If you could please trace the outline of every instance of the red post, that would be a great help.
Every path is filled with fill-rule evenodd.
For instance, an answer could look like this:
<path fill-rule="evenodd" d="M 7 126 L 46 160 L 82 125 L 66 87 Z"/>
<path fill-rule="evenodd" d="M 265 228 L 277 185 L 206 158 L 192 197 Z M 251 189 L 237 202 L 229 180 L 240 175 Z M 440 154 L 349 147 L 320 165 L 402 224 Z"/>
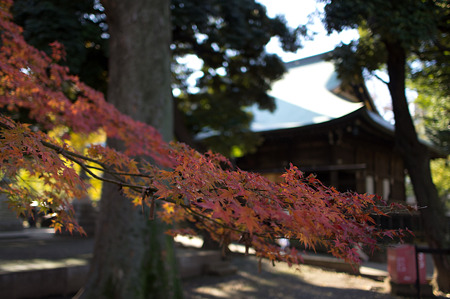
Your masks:
<path fill-rule="evenodd" d="M 416 271 L 416 251 L 414 245 L 401 245 L 396 247 L 388 248 L 388 271 L 392 282 L 399 284 L 415 284 L 417 277 L 417 273 L 419 273 L 419 282 L 422 284 L 426 284 L 426 270 L 425 257 L 423 253 L 418 253 L 417 260 L 418 258 L 418 271 Z"/>

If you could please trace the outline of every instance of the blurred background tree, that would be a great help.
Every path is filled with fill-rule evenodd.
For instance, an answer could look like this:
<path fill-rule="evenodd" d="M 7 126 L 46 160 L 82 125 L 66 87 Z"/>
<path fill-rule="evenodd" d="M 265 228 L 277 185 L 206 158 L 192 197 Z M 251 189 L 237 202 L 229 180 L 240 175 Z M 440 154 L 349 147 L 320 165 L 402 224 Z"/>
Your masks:
<path fill-rule="evenodd" d="M 253 149 L 260 140 L 248 130 L 253 116 L 245 109 L 256 103 L 260 109 L 275 110 L 274 99 L 267 94 L 272 82 L 280 78 L 285 71 L 284 64 L 277 55 L 266 53 L 265 46 L 273 36 L 278 36 L 285 51 L 296 51 L 300 46 L 300 37 L 307 34 L 306 27 L 289 28 L 283 17 L 268 18 L 265 7 L 253 0 L 235 0 L 225 1 L 173 0 L 171 4 L 173 42 L 171 48 L 173 56 L 172 67 L 175 111 L 175 135 L 177 139 L 197 148 L 218 151 L 228 156 L 241 155 Z M 48 52 L 48 44 L 56 40 L 64 44 L 67 52 L 66 63 L 72 73 L 78 75 L 83 82 L 105 93 L 107 84 L 108 36 L 108 28 L 103 8 L 98 0 L 63 1 L 53 0 L 16 0 L 13 11 L 16 23 L 23 27 L 26 41 L 38 48 Z"/>
<path fill-rule="evenodd" d="M 429 47 L 426 53 L 429 61 L 433 61 L 433 63 L 421 63 L 416 59 L 412 60 L 411 67 L 411 74 L 407 85 L 412 89 L 416 90 L 418 95 L 415 101 L 417 105 L 416 118 L 422 138 L 426 139 L 443 150 L 448 156 L 442 159 L 436 159 L 431 161 L 431 168 L 434 182 L 438 191 L 439 195 L 445 202 L 448 210 L 450 210 L 450 105 L 450 54 L 442 55 L 442 51 L 438 48 Z M 450 45 L 448 34 L 446 44 Z"/>
<path fill-rule="evenodd" d="M 324 24 L 329 33 L 335 31 L 339 32 L 349 28 L 357 28 L 361 31 L 359 40 L 337 48 L 334 53 L 334 60 L 340 77 L 344 82 L 363 78 L 363 72 L 373 73 L 379 69 L 385 69 L 389 79 L 386 83 L 390 93 L 394 115 L 396 145 L 402 155 L 413 186 L 415 197 L 419 206 L 428 244 L 431 248 L 442 249 L 449 245 L 448 221 L 445 215 L 445 206 L 438 193 L 432 178 L 429 154 L 421 141 L 410 111 L 405 91 L 408 78 L 419 93 L 419 103 L 422 103 L 422 108 L 428 107 L 423 115 L 430 139 L 438 146 L 443 146 L 443 157 L 446 153 L 445 148 L 446 144 L 445 137 L 448 133 L 448 105 L 450 77 L 449 69 L 450 55 L 449 24 L 450 11 L 448 1 L 442 0 L 404 0 L 394 1 L 376 0 L 364 1 L 360 0 L 332 1 L 326 0 L 325 5 Z M 443 255 L 433 255 L 436 271 L 436 281 L 442 291 L 450 293 L 450 258 Z"/>

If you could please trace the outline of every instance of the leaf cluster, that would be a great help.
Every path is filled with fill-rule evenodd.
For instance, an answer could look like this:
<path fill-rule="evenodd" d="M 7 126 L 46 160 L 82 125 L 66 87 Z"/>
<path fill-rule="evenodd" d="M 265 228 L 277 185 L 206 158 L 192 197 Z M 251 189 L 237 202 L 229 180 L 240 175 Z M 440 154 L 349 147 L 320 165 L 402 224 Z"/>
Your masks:
<path fill-rule="evenodd" d="M 45 128 L 66 127 L 78 133 L 94 132 L 101 128 L 109 138 L 120 140 L 124 146 L 123 153 L 101 145 L 92 145 L 86 153 L 79 153 L 63 140 L 54 140 L 45 132 L 2 115 L 0 121 L 0 157 L 3 182 L 0 186 L 0 192 L 8 194 L 11 204 L 21 213 L 29 212 L 34 201 L 42 209 L 52 210 L 57 216 L 53 225 L 55 229 L 82 230 L 75 222 L 69 200 L 75 197 L 81 198 L 86 191 L 82 178 L 74 171 L 74 164 L 79 165 L 90 177 L 119 186 L 125 200 L 130 200 L 137 206 L 150 206 L 149 218 L 153 220 L 156 205 L 163 205 L 165 209 L 156 215 L 166 221 L 194 220 L 200 228 L 207 229 L 213 237 L 226 245 L 236 240 L 255 248 L 258 256 L 297 264 L 302 258 L 294 248 L 283 254 L 280 248 L 272 244 L 279 238 L 295 239 L 312 248 L 318 244 L 326 245 L 332 254 L 352 262 L 359 262 L 355 248 L 361 244 L 375 246 L 377 237 L 394 236 L 399 232 L 379 231 L 370 215 L 377 214 L 384 215 L 378 205 L 391 209 L 373 196 L 339 192 L 324 186 L 313 176 L 306 177 L 294 165 L 285 171 L 282 183 L 273 183 L 259 175 L 234 169 L 230 162 L 222 156 L 210 152 L 204 155 L 180 143 L 166 144 L 154 128 L 130 118 L 105 101 L 102 94 L 93 90 L 68 73 L 68 69 L 55 63 L 53 59 L 26 43 L 18 26 L 12 23 L 8 9 L 11 2 L 4 0 L 0 9 L 1 52 L 0 59 L 0 107 L 12 110 L 25 106 L 30 113 L 28 117 Z M 29 176 L 43 181 L 45 188 L 42 193 L 17 183 L 23 170 Z M 76 100 L 69 99 L 62 90 L 67 83 L 75 90 Z M 151 163 L 142 159 L 136 160 L 132 157 L 147 157 Z M 99 176 L 97 171 L 103 172 L 106 176 Z"/>
<path fill-rule="evenodd" d="M 376 0 L 364 1 L 360 0 L 354 1 L 330 1 L 326 0 L 325 13 L 324 23 L 328 32 L 337 31 L 341 31 L 347 28 L 357 28 L 364 24 L 371 30 L 373 34 L 381 36 L 383 40 L 393 42 L 399 42 L 404 48 L 408 49 L 424 40 L 436 35 L 439 18 L 438 14 L 443 10 L 448 9 L 445 1 L 425 0 L 404 0 L 396 1 Z"/>
<path fill-rule="evenodd" d="M 282 17 L 268 18 L 265 7 L 253 0 L 237 1 L 223 1 L 173 0 L 170 5 L 172 20 L 173 86 L 182 92 L 175 100 L 175 104 L 183 116 L 181 123 L 192 136 L 185 138 L 177 136 L 185 141 L 199 133 L 206 132 L 210 133 L 203 143 L 208 148 L 213 148 L 229 156 L 232 146 L 245 150 L 251 150 L 258 142 L 258 138 L 249 133 L 249 125 L 253 116 L 244 109 L 256 103 L 262 109 L 274 110 L 274 100 L 267 93 L 273 81 L 279 78 L 285 71 L 282 61 L 275 55 L 270 55 L 265 52 L 265 46 L 271 38 L 278 37 L 284 50 L 295 51 L 300 47 L 299 37 L 306 34 L 306 27 L 290 29 Z M 98 90 L 105 92 L 107 84 L 107 31 L 106 18 L 99 3 L 93 0 L 69 1 L 47 0 L 43 1 L 29 0 L 16 0 L 13 9 L 15 22 L 23 27 L 26 40 L 32 45 L 49 53 L 48 44 L 56 40 L 65 46 L 68 55 L 65 64 L 69 66 L 72 73 L 79 76 L 81 81 Z M 180 58 L 195 54 L 202 61 L 201 76 L 194 86 L 187 82 L 193 70 L 182 63 Z"/>
<path fill-rule="evenodd" d="M 408 0 L 388 1 L 382 0 L 356 1 L 344 0 L 337 1 L 327 0 L 325 8 L 324 22 L 328 32 L 341 31 L 347 28 L 359 28 L 360 38 L 347 45 L 342 45 L 335 50 L 333 56 L 339 75 L 344 82 L 363 82 L 363 75 L 364 71 L 372 72 L 378 69 L 383 69 L 387 63 L 388 51 L 399 51 L 405 53 L 407 60 L 406 74 L 409 88 L 413 89 L 418 92 L 416 124 L 419 132 L 426 132 L 421 137 L 431 141 L 445 152 L 449 152 L 450 132 L 449 128 L 450 66 L 450 8 L 448 1 L 444 0 Z M 446 159 L 432 162 L 434 180 L 442 196 L 449 192 L 445 179 L 448 175 L 448 163 Z M 391 78 L 390 82 L 405 78 Z"/>
<path fill-rule="evenodd" d="M 60 63 L 69 67 L 72 74 L 79 76 L 84 83 L 106 93 L 107 79 L 107 32 L 106 17 L 100 4 L 94 0 L 61 1 L 57 0 L 15 0 L 12 9 L 14 17 L 14 22 L 24 28 L 24 37 L 28 43 L 48 54 L 52 51 L 50 44 L 56 41 L 62 44 L 67 52 L 66 59 Z"/>
<path fill-rule="evenodd" d="M 274 36 L 278 36 L 285 50 L 294 51 L 300 47 L 298 36 L 306 33 L 306 28 L 289 29 L 281 16 L 272 19 L 267 16 L 265 7 L 253 0 L 237 1 L 213 1 L 205 2 L 193 0 L 172 0 L 173 29 L 173 43 L 172 48 L 175 60 L 186 55 L 197 55 L 202 61 L 201 76 L 197 81 L 196 90 L 192 93 L 192 87 L 177 85 L 182 91 L 176 102 L 180 110 L 184 111 L 189 129 L 194 134 L 208 132 L 210 137 L 203 140 L 207 147 L 229 154 L 231 145 L 238 145 L 245 149 L 256 142 L 247 131 L 253 116 L 243 109 L 256 103 L 261 109 L 267 109 L 272 111 L 275 107 L 273 98 L 267 94 L 273 81 L 280 78 L 285 71 L 282 61 L 275 55 L 266 54 L 264 47 Z M 188 70 L 179 68 L 174 73 L 177 82 L 183 82 L 187 75 Z M 246 145 L 242 140 L 253 140 Z"/>
<path fill-rule="evenodd" d="M 449 34 L 450 30 L 449 19 L 449 9 L 447 1 L 433 0 L 407 0 L 395 1 L 371 0 L 369 1 L 326 1 L 324 22 L 328 32 L 341 31 L 347 28 L 358 28 L 360 35 L 359 39 L 348 44 L 337 47 L 332 57 L 335 62 L 339 76 L 345 82 L 355 82 L 364 83 L 362 72 L 367 71 L 373 74 L 374 71 L 384 68 L 387 60 L 387 53 L 386 44 L 390 44 L 403 49 L 408 56 L 408 74 L 410 81 L 409 86 L 417 90 L 423 104 L 423 97 L 429 99 L 433 98 L 438 102 L 447 102 L 450 89 L 450 68 L 450 45 Z M 440 138 L 444 138 L 445 132 L 434 129 L 429 133 L 436 142 Z M 439 105 L 442 109 L 445 115 L 445 105 Z M 427 124 L 435 127 L 431 120 Z M 431 109 L 427 115 L 433 115 Z"/>

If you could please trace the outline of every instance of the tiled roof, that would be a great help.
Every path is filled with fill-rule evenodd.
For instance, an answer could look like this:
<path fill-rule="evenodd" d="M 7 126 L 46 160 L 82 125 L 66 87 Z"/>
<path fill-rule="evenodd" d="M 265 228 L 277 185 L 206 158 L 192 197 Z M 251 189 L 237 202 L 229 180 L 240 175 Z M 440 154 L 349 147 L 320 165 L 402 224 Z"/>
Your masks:
<path fill-rule="evenodd" d="M 251 127 L 253 131 L 264 131 L 285 128 L 295 127 L 327 121 L 346 115 L 362 107 L 363 103 L 357 103 L 331 92 L 340 86 L 340 82 L 335 71 L 333 63 L 325 60 L 327 53 L 322 54 L 290 62 L 286 64 L 287 72 L 282 79 L 274 83 L 269 94 L 275 98 L 276 104 L 276 109 L 273 113 L 258 110 L 256 106 L 251 108 L 251 111 L 254 115 L 254 120 Z"/>

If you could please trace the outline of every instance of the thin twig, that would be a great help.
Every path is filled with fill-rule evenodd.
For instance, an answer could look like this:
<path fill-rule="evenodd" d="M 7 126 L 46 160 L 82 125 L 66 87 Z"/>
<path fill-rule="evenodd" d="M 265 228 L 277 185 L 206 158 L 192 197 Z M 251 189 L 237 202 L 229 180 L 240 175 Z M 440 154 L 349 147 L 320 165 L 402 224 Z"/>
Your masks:
<path fill-rule="evenodd" d="M 389 85 L 389 82 L 386 81 L 376 74 L 374 74 L 372 75 L 383 83 L 387 85 Z"/>

